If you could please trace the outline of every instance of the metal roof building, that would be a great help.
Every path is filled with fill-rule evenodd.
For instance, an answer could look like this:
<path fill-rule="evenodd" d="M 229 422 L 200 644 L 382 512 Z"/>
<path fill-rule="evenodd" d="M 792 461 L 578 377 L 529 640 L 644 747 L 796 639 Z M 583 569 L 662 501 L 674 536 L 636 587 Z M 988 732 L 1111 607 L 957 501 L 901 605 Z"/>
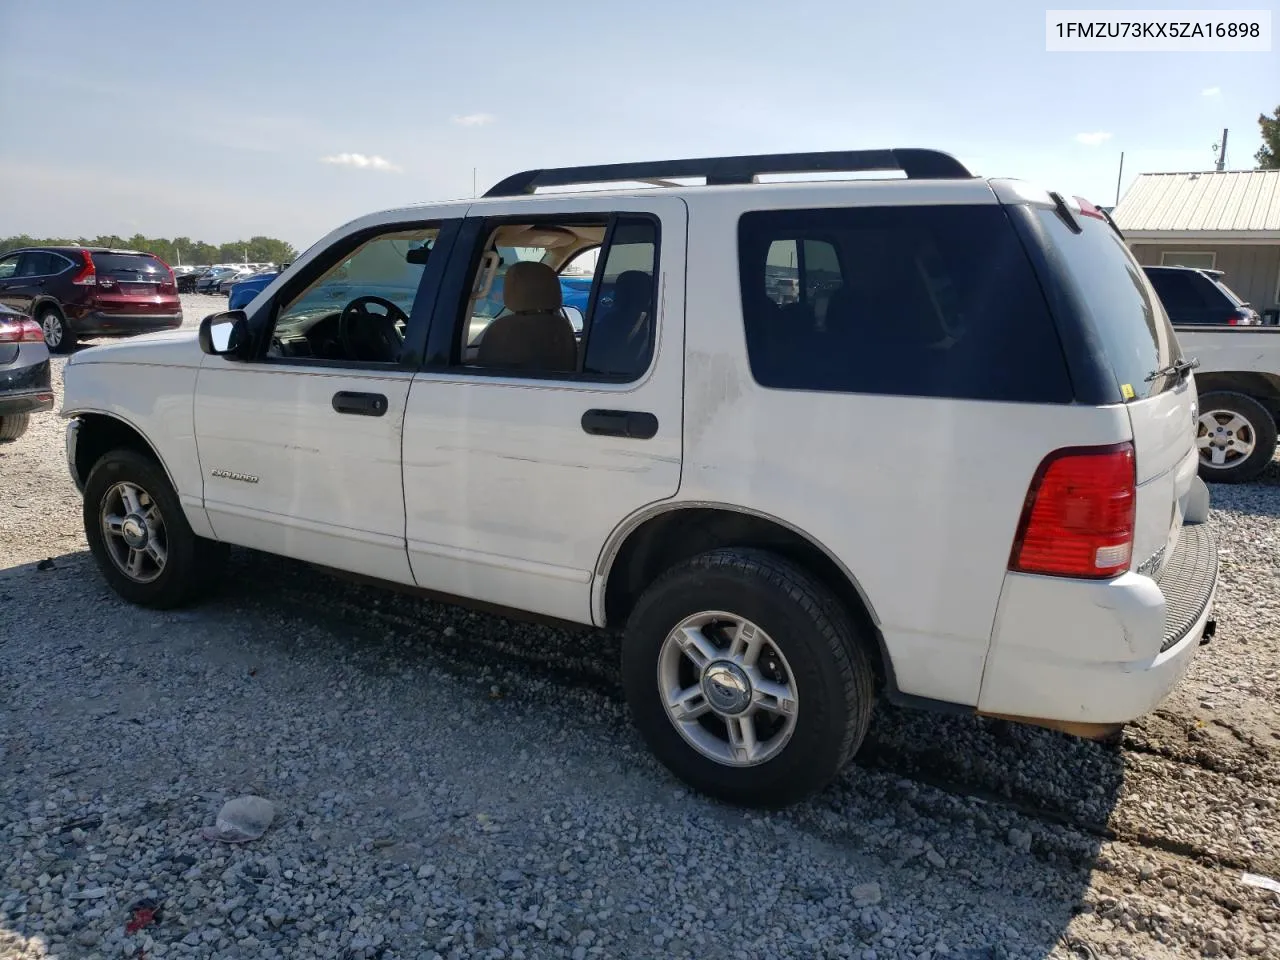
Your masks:
<path fill-rule="evenodd" d="M 1249 170 L 1176 173 L 1155 173 L 1139 175 L 1124 195 L 1112 216 L 1126 235 L 1136 239 L 1184 238 L 1190 232 L 1199 240 L 1280 240 L 1280 170 Z"/>
<path fill-rule="evenodd" d="M 1280 307 L 1280 169 L 1140 174 L 1129 187 L 1112 214 L 1141 265 L 1176 265 L 1223 270 L 1225 282 L 1260 312 Z"/>

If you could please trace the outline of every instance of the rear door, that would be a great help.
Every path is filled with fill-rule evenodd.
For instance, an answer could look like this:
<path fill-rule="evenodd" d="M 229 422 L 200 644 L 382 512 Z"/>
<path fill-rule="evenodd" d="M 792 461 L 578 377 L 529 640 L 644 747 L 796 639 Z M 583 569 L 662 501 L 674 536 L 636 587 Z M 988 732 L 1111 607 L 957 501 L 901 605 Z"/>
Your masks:
<path fill-rule="evenodd" d="M 1186 502 L 1197 472 L 1198 458 L 1195 446 L 1197 398 L 1193 380 L 1186 374 L 1161 373 L 1183 358 L 1180 347 L 1159 296 L 1121 238 L 1102 218 L 1076 213 L 1080 233 L 1074 233 L 1054 209 L 1040 208 L 1036 212 L 1046 233 L 1067 262 L 1068 277 L 1109 366 L 1115 373 L 1133 430 L 1138 489 L 1133 568 L 1154 575 L 1172 552 L 1180 531 Z"/>
<path fill-rule="evenodd" d="M 619 524 L 644 506 L 675 495 L 681 476 L 686 207 L 677 197 L 643 197 L 525 198 L 473 207 L 460 238 L 433 317 L 427 367 L 413 379 L 405 419 L 403 453 L 407 546 L 415 580 L 423 588 L 590 624 L 592 575 L 604 544 Z M 501 302 L 493 303 L 496 274 L 515 260 L 535 260 L 554 272 L 570 265 L 576 252 L 597 244 L 601 247 L 575 366 L 569 356 L 552 370 L 532 361 L 523 368 L 491 366 L 477 346 L 506 312 L 513 285 L 504 279 Z M 622 276 L 631 296 L 603 303 L 599 291 L 613 287 Z M 551 331 L 557 304 L 538 303 L 542 331 Z M 562 305 L 564 288 L 545 276 L 540 301 L 557 292 Z M 512 300 L 515 311 L 530 312 L 530 303 Z M 530 328 L 530 356 L 540 351 Z"/>

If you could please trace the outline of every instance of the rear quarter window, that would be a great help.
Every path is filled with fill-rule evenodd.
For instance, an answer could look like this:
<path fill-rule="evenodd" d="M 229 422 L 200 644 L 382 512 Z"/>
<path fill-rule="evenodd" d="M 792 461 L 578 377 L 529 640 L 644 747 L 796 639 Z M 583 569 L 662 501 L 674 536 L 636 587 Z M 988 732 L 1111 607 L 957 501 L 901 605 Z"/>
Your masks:
<path fill-rule="evenodd" d="M 994 204 L 957 206 L 838 208 L 751 212 L 739 220 L 740 281 L 745 334 L 751 370 L 758 383 L 769 388 L 1020 402 L 1071 402 L 1072 390 L 1063 350 L 1031 264 L 1002 208 Z"/>
<path fill-rule="evenodd" d="M 1081 232 L 1075 233 L 1052 208 L 1037 207 L 1034 212 L 1049 242 L 1065 261 L 1067 278 L 1083 308 L 1119 385 L 1132 387 L 1134 397 L 1151 396 L 1175 385 L 1177 376 L 1151 376 L 1182 358 L 1166 311 L 1143 270 L 1120 237 L 1105 221 L 1089 216 L 1076 216 Z"/>

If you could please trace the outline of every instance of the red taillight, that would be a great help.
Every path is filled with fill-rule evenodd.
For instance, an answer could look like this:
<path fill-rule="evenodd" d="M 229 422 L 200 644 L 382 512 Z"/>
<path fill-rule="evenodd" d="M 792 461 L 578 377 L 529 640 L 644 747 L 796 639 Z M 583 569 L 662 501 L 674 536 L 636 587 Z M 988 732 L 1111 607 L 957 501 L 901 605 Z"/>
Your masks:
<path fill-rule="evenodd" d="M 152 257 L 163 266 L 168 278 L 167 280 L 162 280 L 158 286 L 158 292 L 165 293 L 173 292 L 176 286 L 175 276 L 171 267 L 161 258 L 153 254 Z"/>
<path fill-rule="evenodd" d="M 1225 321 L 1226 325 L 1240 325 L 1240 319 L 1238 315 L 1232 314 L 1227 317 Z"/>
<path fill-rule="evenodd" d="M 71 282 L 77 285 L 94 285 L 96 282 L 96 275 L 94 263 L 90 253 L 87 251 L 81 251 L 84 260 L 84 264 L 80 270 L 76 273 Z"/>
<path fill-rule="evenodd" d="M 1129 569 L 1135 525 L 1136 483 L 1134 449 L 1131 441 L 1106 447 L 1068 448 L 1051 453 L 1039 466 L 1030 486 L 1010 559 L 1010 569 L 1018 572 L 1086 578 L 1110 578 Z"/>
<path fill-rule="evenodd" d="M 20 318 L 0 318 L 0 343 L 44 342 L 44 336 L 41 328 L 32 318 L 22 317 Z"/>

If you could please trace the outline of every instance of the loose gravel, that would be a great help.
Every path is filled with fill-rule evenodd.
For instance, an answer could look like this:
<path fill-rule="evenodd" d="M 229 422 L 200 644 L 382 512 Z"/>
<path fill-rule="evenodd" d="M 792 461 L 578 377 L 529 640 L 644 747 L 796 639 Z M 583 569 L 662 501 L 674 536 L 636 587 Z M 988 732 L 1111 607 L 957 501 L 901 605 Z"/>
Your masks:
<path fill-rule="evenodd" d="M 227 588 L 197 608 L 163 614 L 121 603 L 96 572 L 80 532 L 79 499 L 65 472 L 61 420 L 46 413 L 21 440 L 0 451 L 0 958 L 247 958 L 828 957 L 975 960 L 1280 956 L 1280 893 L 1241 882 L 1245 873 L 1280 879 L 1280 463 L 1254 484 L 1211 489 L 1223 553 L 1217 636 L 1164 707 L 1126 729 L 1122 745 L 1101 745 L 999 722 L 880 710 L 856 765 L 818 798 L 779 814 L 746 813 L 689 794 L 651 759 L 629 725 L 618 687 L 616 636 L 526 625 L 342 582 L 291 562 L 236 550 Z M 262 838 L 236 845 L 203 838 L 226 800 L 248 794 L 269 799 L 275 816 Z M 223 306 L 219 298 L 183 296 L 189 322 Z"/>

